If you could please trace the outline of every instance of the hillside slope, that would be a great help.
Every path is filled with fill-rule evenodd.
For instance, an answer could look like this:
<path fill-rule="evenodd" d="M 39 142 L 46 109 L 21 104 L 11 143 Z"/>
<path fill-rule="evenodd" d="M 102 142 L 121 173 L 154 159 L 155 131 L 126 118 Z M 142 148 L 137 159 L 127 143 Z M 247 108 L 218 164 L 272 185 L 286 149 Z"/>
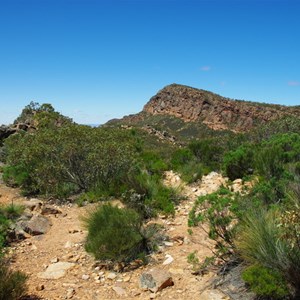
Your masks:
<path fill-rule="evenodd" d="M 172 84 L 165 87 L 149 100 L 140 113 L 125 117 L 117 122 L 134 124 L 143 123 L 151 123 L 151 118 L 158 115 L 171 116 L 178 118 L 186 122 L 195 122 L 204 124 L 214 130 L 229 130 L 235 132 L 243 132 L 262 124 L 288 116 L 295 116 L 300 117 L 300 106 L 291 107 L 279 105 L 259 103 L 239 100 L 234 100 L 220 96 L 211 92 L 177 84 Z"/>

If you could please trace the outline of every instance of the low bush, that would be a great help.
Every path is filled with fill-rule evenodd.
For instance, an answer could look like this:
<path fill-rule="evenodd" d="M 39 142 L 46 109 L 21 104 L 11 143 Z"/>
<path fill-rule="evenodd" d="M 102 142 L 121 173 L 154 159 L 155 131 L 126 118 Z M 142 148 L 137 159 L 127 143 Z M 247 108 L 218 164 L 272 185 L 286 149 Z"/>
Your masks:
<path fill-rule="evenodd" d="M 242 278 L 249 286 L 252 291 L 258 296 L 263 297 L 267 297 L 273 299 L 281 299 L 289 295 L 289 290 L 286 282 L 282 275 L 277 271 L 270 269 L 264 267 L 260 265 L 252 265 L 244 270 L 242 274 Z"/>
<path fill-rule="evenodd" d="M 289 217 L 283 218 L 279 210 L 273 208 L 271 211 L 261 210 L 249 213 L 249 211 L 245 217 L 241 226 L 236 244 L 239 251 L 243 258 L 249 263 L 253 265 L 260 265 L 281 275 L 285 282 L 288 282 L 291 287 L 290 294 L 299 295 L 300 289 L 300 251 L 299 244 L 294 242 L 299 240 L 297 233 L 294 235 L 289 224 L 291 220 Z M 288 217 L 291 214 L 287 213 Z"/>
<path fill-rule="evenodd" d="M 208 234 L 210 238 L 216 242 L 216 250 L 213 255 L 220 258 L 224 261 L 228 260 L 233 252 L 234 246 L 234 239 L 236 231 L 237 217 L 237 211 L 236 200 L 232 192 L 223 187 L 221 187 L 217 192 L 204 196 L 198 198 L 189 214 L 188 225 L 191 227 L 200 225 L 206 232 L 207 228 L 204 224 L 208 224 Z M 214 257 L 207 257 L 205 261 L 201 264 L 203 269 L 214 263 Z"/>
<path fill-rule="evenodd" d="M 100 205 L 95 211 L 92 211 L 84 220 L 85 225 L 88 230 L 88 234 L 85 246 L 86 250 L 94 255 L 96 259 L 103 260 L 109 260 L 115 262 L 122 262 L 127 263 L 150 250 L 148 242 L 150 238 L 145 232 L 143 225 L 141 216 L 138 213 L 131 209 L 126 208 L 122 209 L 108 204 Z"/>
<path fill-rule="evenodd" d="M 2 258 L 0 258 L 0 300 L 15 300 L 20 299 L 20 297 L 24 296 L 25 293 L 27 289 L 26 284 L 26 279 L 27 279 L 26 275 L 18 271 L 12 271 L 8 266 L 6 261 Z"/>

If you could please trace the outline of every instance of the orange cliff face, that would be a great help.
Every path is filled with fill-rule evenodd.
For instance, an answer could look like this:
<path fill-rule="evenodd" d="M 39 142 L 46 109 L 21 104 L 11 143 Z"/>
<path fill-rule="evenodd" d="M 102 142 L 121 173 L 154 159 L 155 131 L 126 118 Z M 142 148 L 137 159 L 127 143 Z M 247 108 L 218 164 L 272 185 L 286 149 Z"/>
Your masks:
<path fill-rule="evenodd" d="M 150 100 L 144 107 L 143 112 L 152 115 L 169 115 L 177 117 L 187 122 L 201 121 L 209 127 L 216 130 L 222 130 L 227 129 L 238 132 L 246 131 L 259 124 L 278 119 L 284 116 L 289 115 L 300 116 L 300 109 L 295 107 L 288 107 L 284 106 L 234 100 L 229 99 L 207 91 L 176 84 L 172 84 L 162 89 L 154 96 Z"/>

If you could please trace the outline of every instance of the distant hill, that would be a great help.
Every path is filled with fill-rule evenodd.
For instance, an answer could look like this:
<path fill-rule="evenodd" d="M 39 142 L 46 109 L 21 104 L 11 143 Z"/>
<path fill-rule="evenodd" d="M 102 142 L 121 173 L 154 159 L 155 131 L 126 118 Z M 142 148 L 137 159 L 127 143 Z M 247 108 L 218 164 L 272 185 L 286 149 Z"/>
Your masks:
<path fill-rule="evenodd" d="M 122 124 L 142 126 L 149 125 L 147 126 L 158 125 L 163 127 L 167 124 L 172 123 L 175 131 L 188 131 L 186 134 L 198 137 L 205 127 L 208 130 L 221 131 L 244 132 L 272 121 L 288 116 L 300 117 L 300 106 L 287 106 L 229 99 L 208 91 L 177 84 L 172 84 L 165 87 L 150 99 L 141 112 L 135 115 L 126 116 L 122 119 L 109 121 L 107 124 Z"/>

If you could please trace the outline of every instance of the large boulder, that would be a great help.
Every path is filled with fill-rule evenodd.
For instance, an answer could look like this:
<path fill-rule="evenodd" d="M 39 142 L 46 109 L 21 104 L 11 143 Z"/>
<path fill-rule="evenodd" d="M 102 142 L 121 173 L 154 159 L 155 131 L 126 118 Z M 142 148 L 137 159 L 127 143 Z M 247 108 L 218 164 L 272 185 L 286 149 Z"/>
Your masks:
<path fill-rule="evenodd" d="M 51 223 L 49 219 L 44 216 L 40 215 L 35 215 L 28 221 L 24 221 L 20 222 L 20 224 L 24 231 L 32 235 L 38 235 L 46 233 L 50 228 L 52 224 Z"/>

